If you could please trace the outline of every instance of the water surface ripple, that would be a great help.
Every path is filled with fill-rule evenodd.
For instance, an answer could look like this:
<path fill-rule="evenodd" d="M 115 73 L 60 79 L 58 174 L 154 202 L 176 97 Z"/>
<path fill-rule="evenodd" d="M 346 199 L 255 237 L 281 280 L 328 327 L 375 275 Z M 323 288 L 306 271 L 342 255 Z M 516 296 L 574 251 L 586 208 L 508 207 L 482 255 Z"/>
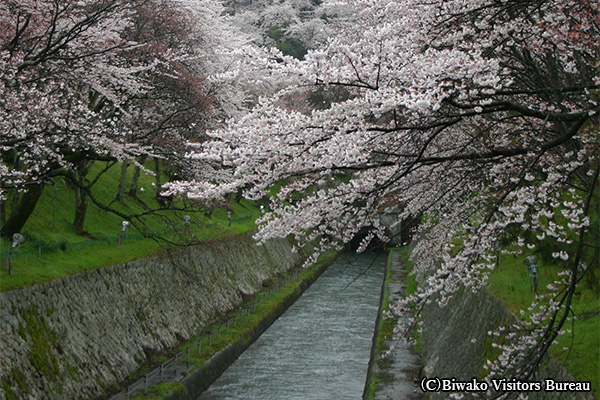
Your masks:
<path fill-rule="evenodd" d="M 200 396 L 198 400 L 234 399 L 247 400 L 293 400 L 361 399 L 365 382 L 386 259 L 385 254 L 342 254 L 323 275 L 249 348 L 245 351 L 211 387 Z"/>

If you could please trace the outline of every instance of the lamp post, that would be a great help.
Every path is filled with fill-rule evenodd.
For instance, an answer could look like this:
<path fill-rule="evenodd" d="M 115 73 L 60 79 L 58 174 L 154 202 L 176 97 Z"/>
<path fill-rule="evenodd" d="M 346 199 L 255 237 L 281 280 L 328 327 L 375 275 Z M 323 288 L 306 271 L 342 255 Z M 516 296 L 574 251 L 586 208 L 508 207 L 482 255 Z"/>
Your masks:
<path fill-rule="evenodd" d="M 192 218 L 188 215 L 186 215 L 183 217 L 184 223 L 184 235 L 187 235 L 189 232 L 189 227 L 191 219 Z"/>
<path fill-rule="evenodd" d="M 8 257 L 6 265 L 6 270 L 8 270 L 9 275 L 12 275 L 12 269 L 11 260 L 12 254 L 14 251 L 18 251 L 20 247 L 25 241 L 26 240 L 24 236 L 19 233 L 15 233 L 14 235 L 13 233 L 11 247 L 9 251 Z"/>
<path fill-rule="evenodd" d="M 527 257 L 524 261 L 525 264 L 528 268 L 528 270 L 533 281 L 533 285 L 536 296 L 538 293 L 538 275 L 536 261 L 536 257 L 532 255 L 532 256 Z"/>
<path fill-rule="evenodd" d="M 123 221 L 122 224 L 120 233 L 119 238 L 118 245 L 120 249 L 122 246 L 122 242 L 123 237 L 124 233 L 126 238 L 127 236 L 127 231 L 130 224 L 128 221 Z"/>

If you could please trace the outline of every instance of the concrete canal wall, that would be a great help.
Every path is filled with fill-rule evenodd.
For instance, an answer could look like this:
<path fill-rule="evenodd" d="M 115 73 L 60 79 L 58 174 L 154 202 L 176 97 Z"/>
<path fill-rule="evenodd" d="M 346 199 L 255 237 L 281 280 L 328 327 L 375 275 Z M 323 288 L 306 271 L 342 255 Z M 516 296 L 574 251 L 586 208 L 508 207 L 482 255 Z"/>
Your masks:
<path fill-rule="evenodd" d="M 420 334 L 422 351 L 421 358 L 422 366 L 421 377 L 448 379 L 465 382 L 482 381 L 488 372 L 483 366 L 488 359 L 497 357 L 497 352 L 492 345 L 492 338 L 488 335 L 488 331 L 495 331 L 502 327 L 509 327 L 518 320 L 506 307 L 503 302 L 484 287 L 476 292 L 466 289 L 459 290 L 445 307 L 439 307 L 436 301 L 427 304 L 422 311 L 420 319 L 422 325 Z M 534 382 L 542 382 L 546 379 L 553 379 L 557 381 L 574 381 L 573 377 L 569 375 L 563 366 L 551 360 L 548 360 L 541 365 L 533 379 Z M 530 399 L 550 400 L 555 399 L 592 399 L 591 393 L 581 392 L 553 392 L 543 390 L 523 392 Z M 463 392 L 466 398 L 496 398 L 497 393 L 475 392 Z M 448 399 L 449 392 L 427 393 L 430 399 Z M 520 391 L 513 391 L 510 398 L 517 398 Z M 428 277 L 423 276 L 419 284 Z"/>
<path fill-rule="evenodd" d="M 123 380 L 140 367 L 151 354 L 171 348 L 238 306 L 246 295 L 251 295 L 261 288 L 262 284 L 302 262 L 305 255 L 292 252 L 292 245 L 286 240 L 272 240 L 262 246 L 256 246 L 248 235 L 214 243 L 208 243 L 160 256 L 96 270 L 54 281 L 0 294 L 0 322 L 2 342 L 0 349 L 0 399 L 86 399 L 100 396 L 109 387 Z"/>

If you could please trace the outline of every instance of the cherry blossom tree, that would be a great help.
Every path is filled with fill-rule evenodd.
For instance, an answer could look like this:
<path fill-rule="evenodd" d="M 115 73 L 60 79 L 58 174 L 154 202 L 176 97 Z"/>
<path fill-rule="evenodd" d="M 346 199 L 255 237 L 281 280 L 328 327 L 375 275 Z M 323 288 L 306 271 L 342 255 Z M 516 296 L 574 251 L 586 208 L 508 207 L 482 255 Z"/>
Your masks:
<path fill-rule="evenodd" d="M 418 273 L 429 278 L 412 299 L 419 303 L 436 299 L 442 306 L 458 288 L 467 287 L 476 290 L 484 284 L 500 249 L 527 253 L 543 247 L 569 272 L 566 286 L 557 284 L 551 306 L 539 311 L 534 329 L 523 329 L 496 364 L 512 376 L 530 378 L 566 321 L 575 289 L 584 275 L 598 275 L 597 221 L 599 112 L 600 66 L 600 4 L 584 0 L 526 1 L 507 0 L 431 1 L 352 0 L 346 3 L 355 10 L 355 17 L 321 48 L 308 53 L 302 62 L 283 56 L 269 64 L 270 78 L 287 84 L 277 95 L 262 99 L 252 112 L 209 134 L 214 140 L 195 148 L 188 157 L 193 160 L 218 163 L 230 173 L 229 180 L 194 180 L 170 184 L 168 192 L 203 200 L 240 190 L 250 199 L 270 198 L 270 211 L 257 221 L 260 227 L 256 237 L 261 240 L 292 234 L 301 242 L 317 240 L 323 249 L 347 243 L 363 228 L 370 230 L 359 249 L 364 249 L 372 238 L 388 239 L 378 216 L 391 203 L 402 207 L 401 219 L 426 215 L 413 256 Z M 325 109 L 306 111 L 286 107 L 290 95 L 344 87 L 348 95 Z M 450 248 L 451 240 L 461 238 L 461 248 Z"/>
<path fill-rule="evenodd" d="M 131 7 L 123 2 L 47 2 L 29 1 L 22 2 L 4 1 L 0 4 L 1 31 L 1 110 L 2 190 L 29 188 L 20 203 L 23 207 L 20 213 L 13 213 L 2 229 L 3 236 L 17 232 L 32 211 L 50 172 L 81 159 L 84 153 L 98 151 L 98 157 L 105 156 L 114 151 L 120 157 L 127 153 L 119 138 L 123 133 L 115 128 L 118 106 L 122 102 L 119 92 L 126 88 L 133 94 L 144 90 L 134 78 L 137 69 L 151 67 L 128 68 L 122 60 L 121 54 L 136 45 L 120 36 L 131 16 Z M 102 106 L 107 101 L 115 105 L 110 111 Z M 99 94 L 91 99 L 87 98 L 91 90 Z"/>
<path fill-rule="evenodd" d="M 130 161 L 140 166 L 136 159 L 150 155 L 160 157 L 177 152 L 185 137 L 196 136 L 209 119 L 216 99 L 217 83 L 205 84 L 208 75 L 214 73 L 223 58 L 216 52 L 227 43 L 237 44 L 235 30 L 230 29 L 221 16 L 222 7 L 213 1 L 150 0 L 19 1 L 1 0 L 0 5 L 0 136 L 0 198 L 10 194 L 14 196 L 13 212 L 2 228 L 2 236 L 9 236 L 19 231 L 35 207 L 44 186 L 61 174 L 77 185 L 87 187 L 83 195 L 90 194 L 80 167 L 94 160 L 115 161 Z M 86 207 L 79 207 L 75 220 L 81 231 Z"/>
<path fill-rule="evenodd" d="M 333 21 L 343 18 L 349 14 L 348 7 L 331 3 L 323 3 L 319 0 L 285 1 L 255 0 L 253 1 L 226 1 L 226 11 L 231 13 L 233 22 L 250 35 L 255 43 L 262 46 L 279 48 L 284 54 L 302 58 L 307 50 L 316 48 L 324 43 L 334 27 Z"/>

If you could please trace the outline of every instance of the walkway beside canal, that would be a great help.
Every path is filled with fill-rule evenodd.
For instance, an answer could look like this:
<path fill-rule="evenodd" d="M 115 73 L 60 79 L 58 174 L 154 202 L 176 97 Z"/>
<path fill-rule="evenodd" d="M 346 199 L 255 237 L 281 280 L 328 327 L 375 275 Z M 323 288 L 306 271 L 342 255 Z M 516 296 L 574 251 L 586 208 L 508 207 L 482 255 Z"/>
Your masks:
<path fill-rule="evenodd" d="M 416 400 L 425 399 L 418 385 L 420 370 L 420 362 L 413 345 L 403 338 L 396 338 L 392 337 L 383 342 L 384 347 L 391 349 L 390 354 L 384 359 L 374 363 L 374 373 L 377 377 L 377 384 L 374 399 L 379 400 Z M 406 287 L 406 274 L 400 249 L 392 250 L 390 278 L 387 282 L 388 298 L 388 304 L 396 304 L 404 295 Z M 409 314 L 401 314 L 397 318 L 408 318 Z"/>

